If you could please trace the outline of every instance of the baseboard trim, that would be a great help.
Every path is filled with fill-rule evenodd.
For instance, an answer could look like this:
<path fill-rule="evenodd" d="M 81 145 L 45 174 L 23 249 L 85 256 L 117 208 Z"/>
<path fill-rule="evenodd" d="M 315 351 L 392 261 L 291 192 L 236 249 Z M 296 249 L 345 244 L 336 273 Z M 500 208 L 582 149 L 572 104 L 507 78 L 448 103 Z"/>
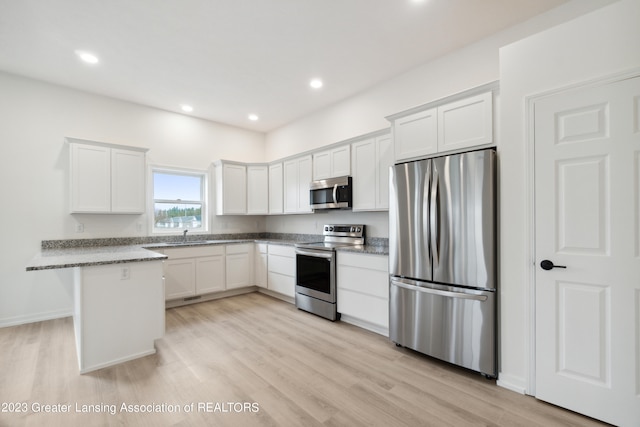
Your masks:
<path fill-rule="evenodd" d="M 523 395 L 527 394 L 526 391 L 526 384 L 523 378 L 518 377 L 500 372 L 496 384 L 501 387 L 518 393 Z"/>
<path fill-rule="evenodd" d="M 344 322 L 373 332 L 387 337 L 389 336 L 388 328 L 383 327 L 370 322 L 365 321 L 354 317 L 348 316 L 350 315 L 341 314 L 340 320 Z"/>
<path fill-rule="evenodd" d="M 69 309 L 59 310 L 28 315 L 22 316 L 18 316 L 2 319 L 0 319 L 0 328 L 9 327 L 38 322 L 51 320 L 61 318 L 70 317 L 73 315 L 73 311 L 70 307 Z"/>

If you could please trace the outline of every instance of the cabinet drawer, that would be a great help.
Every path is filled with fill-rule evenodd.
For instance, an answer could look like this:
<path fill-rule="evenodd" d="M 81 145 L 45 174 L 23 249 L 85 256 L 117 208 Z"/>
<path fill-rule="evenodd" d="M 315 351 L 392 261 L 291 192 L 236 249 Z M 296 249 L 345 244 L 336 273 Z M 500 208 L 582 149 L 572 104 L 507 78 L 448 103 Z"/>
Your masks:
<path fill-rule="evenodd" d="M 224 255 L 224 246 L 220 245 L 211 245 L 209 246 L 188 247 L 182 248 L 167 248 L 163 250 L 164 254 L 170 258 L 168 259 L 190 258 L 194 258 L 198 257 L 220 255 Z"/>
<path fill-rule="evenodd" d="M 291 246 L 279 245 L 268 245 L 268 253 L 282 256 L 294 258 L 295 256 L 295 247 Z"/>
<path fill-rule="evenodd" d="M 295 275 L 296 267 L 295 262 L 295 258 L 285 257 L 277 255 L 269 254 L 268 257 L 268 271 L 292 277 L 296 276 Z"/>
<path fill-rule="evenodd" d="M 343 314 L 380 326 L 384 328 L 388 328 L 389 309 L 388 299 L 384 299 L 375 297 L 368 296 L 347 290 L 339 289 L 337 295 L 338 311 Z"/>
<path fill-rule="evenodd" d="M 291 297 L 295 297 L 295 281 L 293 277 L 272 272 L 268 272 L 268 289 Z"/>
<path fill-rule="evenodd" d="M 384 255 L 377 255 L 361 254 L 346 252 L 337 252 L 337 261 L 339 266 L 344 265 L 380 271 L 388 274 L 388 256 Z"/>
<path fill-rule="evenodd" d="M 347 290 L 364 295 L 374 296 L 388 301 L 389 289 L 389 277 L 385 272 L 357 267 L 338 265 L 337 284 L 339 290 Z"/>
<path fill-rule="evenodd" d="M 226 247 L 226 251 L 227 255 L 232 254 L 245 254 L 249 253 L 252 247 L 252 243 L 244 243 L 242 244 L 235 244 L 227 245 Z"/>

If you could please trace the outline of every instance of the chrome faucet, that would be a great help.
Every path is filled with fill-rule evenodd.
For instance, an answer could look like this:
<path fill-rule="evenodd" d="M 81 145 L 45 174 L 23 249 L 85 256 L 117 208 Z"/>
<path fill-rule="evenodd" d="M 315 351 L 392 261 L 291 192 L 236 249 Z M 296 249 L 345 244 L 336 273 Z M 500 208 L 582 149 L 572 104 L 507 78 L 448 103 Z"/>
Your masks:
<path fill-rule="evenodd" d="M 186 243 L 187 239 L 187 234 L 189 230 L 190 229 L 185 229 L 183 232 L 183 242 Z"/>

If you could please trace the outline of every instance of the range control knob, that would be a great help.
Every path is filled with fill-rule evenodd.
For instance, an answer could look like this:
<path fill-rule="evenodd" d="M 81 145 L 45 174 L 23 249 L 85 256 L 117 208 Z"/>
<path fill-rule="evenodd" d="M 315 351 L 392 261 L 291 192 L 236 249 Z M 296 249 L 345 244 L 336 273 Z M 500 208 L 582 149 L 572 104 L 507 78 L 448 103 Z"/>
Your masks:
<path fill-rule="evenodd" d="M 357 227 L 356 230 L 356 232 L 360 233 L 361 232 L 361 228 L 359 227 Z"/>
<path fill-rule="evenodd" d="M 350 227 L 350 232 L 356 232 L 356 227 L 352 227 L 354 226 Z"/>
<path fill-rule="evenodd" d="M 330 226 L 329 229 L 329 231 L 334 231 L 334 227 L 332 226 Z"/>
<path fill-rule="evenodd" d="M 326 225 L 324 228 L 324 231 L 328 231 L 329 229 L 328 225 L 327 227 Z"/>

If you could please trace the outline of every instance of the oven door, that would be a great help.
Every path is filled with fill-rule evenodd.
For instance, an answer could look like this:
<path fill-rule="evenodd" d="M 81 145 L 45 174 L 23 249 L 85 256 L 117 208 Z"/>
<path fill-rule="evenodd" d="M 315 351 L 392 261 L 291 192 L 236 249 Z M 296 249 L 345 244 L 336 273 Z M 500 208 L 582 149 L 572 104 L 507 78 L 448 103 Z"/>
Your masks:
<path fill-rule="evenodd" d="M 315 250 L 311 250 L 296 248 L 296 292 L 305 295 L 331 303 L 336 303 L 335 266 L 335 251 Z"/>

